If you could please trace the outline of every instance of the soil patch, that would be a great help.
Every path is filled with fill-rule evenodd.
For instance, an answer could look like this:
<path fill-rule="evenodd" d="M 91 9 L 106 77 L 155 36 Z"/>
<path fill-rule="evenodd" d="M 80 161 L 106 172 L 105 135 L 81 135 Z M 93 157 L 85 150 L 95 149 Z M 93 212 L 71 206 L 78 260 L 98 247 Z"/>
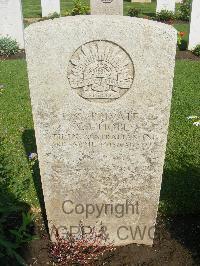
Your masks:
<path fill-rule="evenodd" d="M 42 18 L 25 18 L 24 21 L 25 24 L 29 25 L 33 23 L 39 22 L 41 19 Z"/>
<path fill-rule="evenodd" d="M 24 59 L 26 57 L 25 52 L 26 51 L 22 50 L 20 52 L 14 55 L 7 56 L 3 55 L 4 56 L 0 55 L 0 61 L 7 60 L 20 59 Z"/>
<path fill-rule="evenodd" d="M 118 248 L 103 261 L 96 263 L 96 265 L 123 266 L 163 266 L 188 265 L 186 266 L 200 265 L 200 244 L 199 240 L 200 230 L 200 215 L 198 216 L 172 217 L 168 218 L 158 217 L 157 221 L 155 238 L 153 247 L 143 246 L 134 244 Z M 28 265 L 38 265 L 42 266 L 47 265 L 53 265 L 48 254 L 48 246 L 49 242 L 48 237 L 43 225 L 39 224 L 37 229 L 42 239 L 31 242 L 23 251 L 24 257 Z"/>
<path fill-rule="evenodd" d="M 177 51 L 176 56 L 176 60 L 185 60 L 200 61 L 200 57 L 196 56 L 190 51 L 186 51 L 188 50 L 184 51 Z M 20 52 L 20 53 L 14 55 L 8 56 L 0 56 L 0 61 L 3 60 L 7 60 L 20 59 L 24 59 L 26 58 L 25 51 L 23 50 L 21 51 Z"/>
<path fill-rule="evenodd" d="M 196 61 L 200 61 L 200 57 L 199 57 L 195 55 L 190 51 L 186 51 L 188 50 L 184 51 L 177 51 L 176 55 L 176 59 L 179 60 L 189 60 Z"/>

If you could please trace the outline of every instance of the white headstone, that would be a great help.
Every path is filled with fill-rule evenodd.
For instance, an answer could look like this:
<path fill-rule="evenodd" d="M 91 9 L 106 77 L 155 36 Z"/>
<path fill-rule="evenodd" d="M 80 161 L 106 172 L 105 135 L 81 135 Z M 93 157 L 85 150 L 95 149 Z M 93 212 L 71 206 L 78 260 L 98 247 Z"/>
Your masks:
<path fill-rule="evenodd" d="M 72 229 L 82 220 L 85 226 L 94 226 L 97 221 L 107 227 L 107 232 L 116 245 L 123 245 L 131 243 L 138 243 L 152 245 L 160 192 L 167 137 L 173 81 L 177 36 L 177 32 L 173 27 L 160 23 L 141 19 L 119 16 L 76 16 L 63 18 L 33 24 L 26 29 L 26 50 L 33 115 L 43 189 L 50 232 L 54 224 L 63 233 Z M 142 237 L 138 231 L 142 231 Z"/>
<path fill-rule="evenodd" d="M 182 0 L 175 0 L 176 3 L 182 3 L 184 1 Z"/>
<path fill-rule="evenodd" d="M 56 13 L 60 14 L 60 0 L 41 0 L 42 13 L 42 17 L 47 17 L 51 15 L 56 12 Z"/>
<path fill-rule="evenodd" d="M 188 49 L 191 50 L 192 50 L 198 45 L 200 45 L 200 4 L 199 0 L 193 0 L 192 5 L 191 19 L 190 26 L 189 43 Z"/>
<path fill-rule="evenodd" d="M 157 0 L 157 5 L 156 12 L 161 12 L 163 10 L 174 12 L 175 12 L 175 0 Z"/>
<path fill-rule="evenodd" d="M 24 28 L 23 23 L 23 18 L 22 14 L 21 1 L 19 0 L 0 0 L 0 37 L 4 37 L 8 36 L 12 39 L 17 41 L 21 49 L 24 48 L 24 37 L 23 32 Z"/>
<path fill-rule="evenodd" d="M 90 0 L 91 15 L 123 15 L 123 0 Z"/>

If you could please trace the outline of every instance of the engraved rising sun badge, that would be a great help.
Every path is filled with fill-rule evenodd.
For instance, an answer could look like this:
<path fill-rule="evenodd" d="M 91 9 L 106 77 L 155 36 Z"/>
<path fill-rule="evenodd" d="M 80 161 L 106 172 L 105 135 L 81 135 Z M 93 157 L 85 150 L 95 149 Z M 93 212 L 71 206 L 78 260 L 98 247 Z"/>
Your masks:
<path fill-rule="evenodd" d="M 79 96 L 89 101 L 98 102 L 110 102 L 119 98 L 127 92 L 131 88 L 133 81 L 135 72 L 133 63 L 130 57 L 126 51 L 118 45 L 112 42 L 108 41 L 100 40 L 92 41 L 84 44 L 75 51 L 71 58 L 69 63 L 67 76 L 72 89 L 76 90 Z"/>

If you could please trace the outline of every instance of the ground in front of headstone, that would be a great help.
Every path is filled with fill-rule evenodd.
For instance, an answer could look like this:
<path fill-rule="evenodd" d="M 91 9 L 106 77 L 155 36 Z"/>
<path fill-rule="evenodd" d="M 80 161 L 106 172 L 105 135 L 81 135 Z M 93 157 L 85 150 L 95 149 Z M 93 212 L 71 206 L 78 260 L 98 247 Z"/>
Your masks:
<path fill-rule="evenodd" d="M 168 218 L 158 217 L 157 222 L 155 238 L 153 247 L 134 244 L 118 248 L 111 254 L 107 254 L 104 259 L 96 263 L 95 265 L 126 266 L 132 266 L 149 265 L 153 266 L 160 265 L 185 265 L 190 266 L 195 265 L 199 265 L 200 257 L 200 244 L 197 236 L 200 234 L 200 216 L 183 216 L 181 217 L 172 217 Z M 22 253 L 28 265 L 54 265 L 50 257 L 48 250 L 49 243 L 48 236 L 41 221 L 40 221 L 36 227 L 36 233 L 40 235 L 40 239 L 31 242 Z"/>
<path fill-rule="evenodd" d="M 184 51 L 177 51 L 176 55 L 176 59 L 180 60 L 183 59 L 196 61 L 200 61 L 200 57 L 197 56 L 192 53 L 191 51 L 186 50 Z M 25 58 L 25 54 L 23 49 L 22 52 L 21 50 L 18 54 L 7 56 L 0 56 L 0 60 L 6 60 L 21 59 Z"/>

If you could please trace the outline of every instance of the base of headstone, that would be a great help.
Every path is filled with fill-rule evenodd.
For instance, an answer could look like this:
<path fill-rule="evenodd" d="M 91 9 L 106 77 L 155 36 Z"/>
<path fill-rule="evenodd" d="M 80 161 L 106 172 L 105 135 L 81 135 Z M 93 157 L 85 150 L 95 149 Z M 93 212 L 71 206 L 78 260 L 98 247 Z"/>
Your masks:
<path fill-rule="evenodd" d="M 42 16 L 43 17 L 47 17 L 54 14 L 55 13 L 60 14 L 60 0 L 41 0 Z"/>

